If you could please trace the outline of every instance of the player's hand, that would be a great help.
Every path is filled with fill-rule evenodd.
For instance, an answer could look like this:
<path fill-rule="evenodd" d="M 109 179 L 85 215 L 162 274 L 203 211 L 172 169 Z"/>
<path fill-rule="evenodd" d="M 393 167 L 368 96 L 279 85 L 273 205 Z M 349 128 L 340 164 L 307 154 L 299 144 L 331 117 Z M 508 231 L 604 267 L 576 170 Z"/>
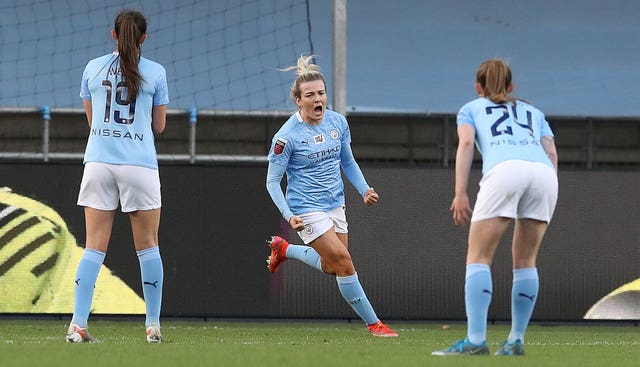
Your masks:
<path fill-rule="evenodd" d="M 304 225 L 302 219 L 299 217 L 294 215 L 289 219 L 289 223 L 292 229 L 296 231 L 300 231 L 304 229 Z"/>
<path fill-rule="evenodd" d="M 459 194 L 454 197 L 450 210 L 453 216 L 454 224 L 460 226 L 468 224 L 471 218 L 472 210 L 470 206 L 469 201 L 468 195 L 464 194 Z"/>
<path fill-rule="evenodd" d="M 365 193 L 363 197 L 364 203 L 368 206 L 374 205 L 378 202 L 379 196 L 375 191 L 374 188 L 370 187 Z"/>

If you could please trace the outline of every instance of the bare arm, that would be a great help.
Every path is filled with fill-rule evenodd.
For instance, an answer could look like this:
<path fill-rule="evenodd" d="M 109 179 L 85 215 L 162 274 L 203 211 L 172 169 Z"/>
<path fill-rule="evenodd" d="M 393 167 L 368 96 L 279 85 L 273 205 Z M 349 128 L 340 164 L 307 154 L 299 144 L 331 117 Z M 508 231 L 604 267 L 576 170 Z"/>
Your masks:
<path fill-rule="evenodd" d="M 469 201 L 467 190 L 468 180 L 473 159 L 474 153 L 474 148 L 475 130 L 473 126 L 468 124 L 463 124 L 458 129 L 459 142 L 456 157 L 455 180 L 455 195 L 450 209 L 453 215 L 453 220 L 456 225 L 463 225 L 469 222 L 472 211 Z"/>
<path fill-rule="evenodd" d="M 161 134 L 164 132 L 166 124 L 166 117 L 167 105 L 159 105 L 153 107 L 152 114 L 152 125 L 153 129 L 156 134 Z"/>
<path fill-rule="evenodd" d="M 87 121 L 90 128 L 92 124 L 92 107 L 91 100 L 89 100 L 83 99 L 83 105 L 87 119 Z"/>
<path fill-rule="evenodd" d="M 558 155 L 553 136 L 544 136 L 541 138 L 541 142 L 544 150 L 549 157 L 557 172 L 558 168 Z"/>

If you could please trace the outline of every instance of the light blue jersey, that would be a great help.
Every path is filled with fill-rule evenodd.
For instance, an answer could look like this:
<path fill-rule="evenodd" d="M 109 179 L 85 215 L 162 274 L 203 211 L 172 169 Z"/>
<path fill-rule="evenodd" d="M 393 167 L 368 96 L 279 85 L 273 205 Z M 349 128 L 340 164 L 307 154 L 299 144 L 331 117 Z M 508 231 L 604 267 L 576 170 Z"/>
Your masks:
<path fill-rule="evenodd" d="M 113 53 L 91 60 L 86 66 L 83 74 L 80 95 L 82 99 L 92 101 L 92 121 L 83 162 L 98 162 L 112 164 L 122 164 L 140 166 L 158 169 L 157 158 L 152 127 L 152 106 L 165 105 L 169 103 L 165 68 L 159 64 L 141 57 L 137 67 L 143 79 L 139 93 L 131 103 L 126 103 L 127 92 L 120 69 L 118 53 Z"/>
<path fill-rule="evenodd" d="M 349 172 L 357 172 L 354 176 L 359 178 L 351 180 L 362 195 L 369 188 L 353 159 L 350 148 L 351 137 L 347 121 L 344 116 L 326 109 L 324 119 L 317 125 L 310 125 L 303 121 L 299 113 L 293 114 L 274 136 L 268 158 L 270 162 L 286 168 L 287 180 L 286 198 L 288 205 L 293 213 L 300 214 L 315 211 L 326 211 L 337 208 L 345 203 L 344 192 L 344 186 L 341 173 L 341 164 L 347 164 Z"/>
<path fill-rule="evenodd" d="M 475 134 L 476 145 L 483 158 L 483 175 L 498 163 L 508 160 L 521 160 L 544 163 L 553 168 L 553 164 L 541 145 L 541 137 L 554 135 L 542 112 L 529 104 L 519 100 L 514 103 L 497 104 L 486 98 L 478 98 L 464 105 L 457 114 L 457 125 L 470 124 L 475 128 Z"/>

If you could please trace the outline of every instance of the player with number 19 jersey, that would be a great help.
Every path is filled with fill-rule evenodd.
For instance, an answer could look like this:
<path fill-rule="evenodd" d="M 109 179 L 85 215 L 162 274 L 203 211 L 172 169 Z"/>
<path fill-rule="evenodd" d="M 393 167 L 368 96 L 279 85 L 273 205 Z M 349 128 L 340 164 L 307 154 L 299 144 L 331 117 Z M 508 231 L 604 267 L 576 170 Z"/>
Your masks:
<path fill-rule="evenodd" d="M 169 104 L 165 69 L 162 65 L 142 57 L 139 61 L 138 68 L 143 79 L 139 93 L 131 102 L 127 103 L 127 91 L 120 69 L 118 52 L 115 52 L 92 60 L 86 66 L 83 74 L 80 95 L 83 99 L 92 101 L 92 112 L 88 143 L 85 151 L 84 162 L 98 162 L 110 164 L 124 164 L 158 169 L 157 158 L 152 127 L 152 110 L 154 106 Z"/>
<path fill-rule="evenodd" d="M 501 162 L 514 159 L 544 163 L 555 169 L 549 157 L 541 145 L 540 140 L 543 136 L 554 136 L 544 115 L 540 110 L 525 102 L 517 100 L 512 103 L 497 104 L 486 98 L 482 97 L 465 104 L 457 114 L 457 125 L 469 124 L 473 126 L 476 132 L 476 145 L 483 158 L 482 174 L 486 174 L 492 167 Z"/>

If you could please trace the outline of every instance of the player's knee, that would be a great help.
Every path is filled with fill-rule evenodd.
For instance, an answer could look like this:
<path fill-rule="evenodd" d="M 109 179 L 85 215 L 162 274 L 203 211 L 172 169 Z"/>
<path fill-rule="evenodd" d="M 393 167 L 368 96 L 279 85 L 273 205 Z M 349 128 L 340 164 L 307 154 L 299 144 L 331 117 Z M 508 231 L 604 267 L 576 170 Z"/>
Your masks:
<path fill-rule="evenodd" d="M 339 274 L 352 273 L 354 272 L 354 268 L 353 264 L 352 259 L 349 253 L 345 251 L 329 254 L 326 257 L 322 259 L 323 266 L 331 269 L 333 273 Z"/>

